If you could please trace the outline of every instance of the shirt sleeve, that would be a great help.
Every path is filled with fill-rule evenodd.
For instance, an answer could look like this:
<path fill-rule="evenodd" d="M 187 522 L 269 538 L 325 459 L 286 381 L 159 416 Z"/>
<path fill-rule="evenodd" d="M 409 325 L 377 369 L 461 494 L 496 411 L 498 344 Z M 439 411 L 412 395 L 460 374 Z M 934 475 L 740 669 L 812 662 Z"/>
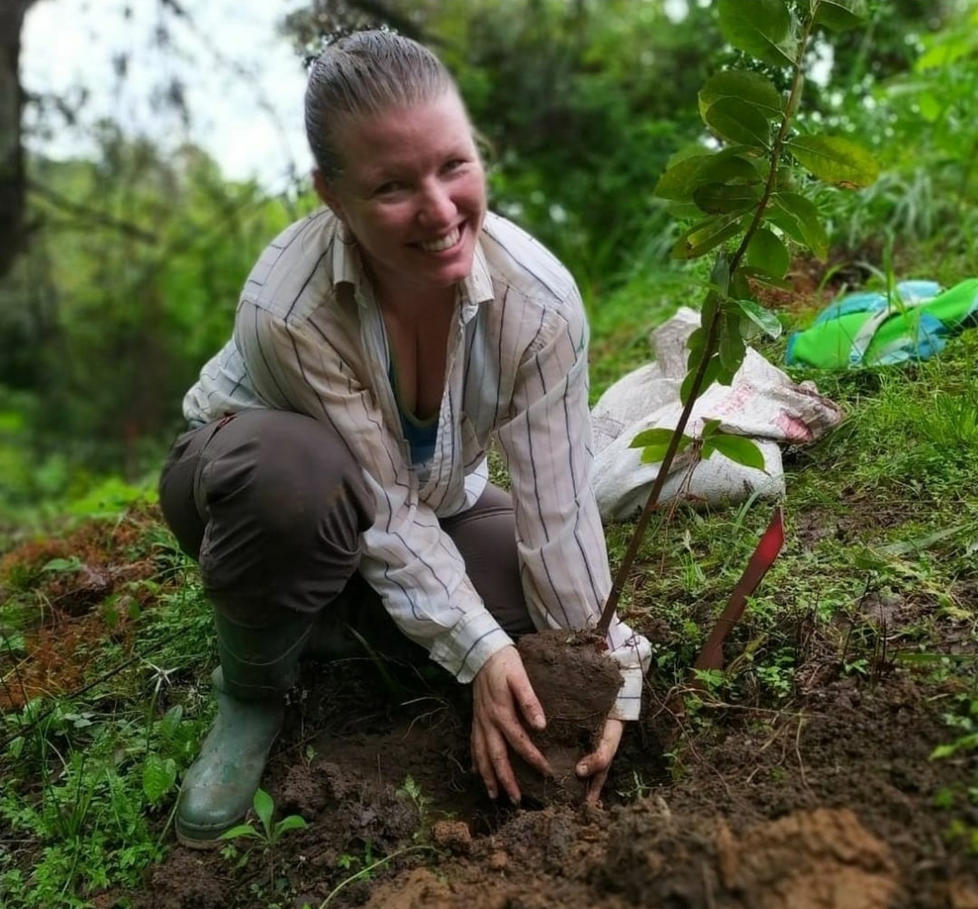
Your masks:
<path fill-rule="evenodd" d="M 431 509 L 419 499 L 415 474 L 408 468 L 401 440 L 386 427 L 372 391 L 362 384 L 336 349 L 313 323 L 292 324 L 245 299 L 239 304 L 234 338 L 256 390 L 271 406 L 302 413 L 332 425 L 360 465 L 376 500 L 376 520 L 362 536 L 361 574 L 380 596 L 396 624 L 407 637 L 428 649 L 431 657 L 462 682 L 471 681 L 487 659 L 512 641 L 487 609 L 467 576 L 463 559 Z"/>
<path fill-rule="evenodd" d="M 510 470 L 524 593 L 536 627 L 594 628 L 612 586 L 604 534 L 589 477 L 592 462 L 587 363 L 588 328 L 576 287 L 563 305 L 541 308 L 539 327 L 519 366 L 510 418 L 498 429 L 498 438 Z M 623 681 L 611 717 L 626 720 L 636 719 L 640 712 L 643 677 L 652 656 L 649 642 L 615 617 L 608 634 L 609 654 L 621 667 Z"/>

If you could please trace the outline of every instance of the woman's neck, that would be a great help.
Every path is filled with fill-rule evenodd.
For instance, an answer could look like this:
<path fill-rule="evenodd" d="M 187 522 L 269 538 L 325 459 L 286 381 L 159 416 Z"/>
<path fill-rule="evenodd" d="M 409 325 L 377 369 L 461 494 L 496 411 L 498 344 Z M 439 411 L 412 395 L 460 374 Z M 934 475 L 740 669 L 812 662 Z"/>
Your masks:
<path fill-rule="evenodd" d="M 380 285 L 377 289 L 377 299 L 381 310 L 394 316 L 403 323 L 409 324 L 415 321 L 422 322 L 433 316 L 443 315 L 453 309 L 457 296 L 457 286 L 426 289 L 396 288 Z"/>

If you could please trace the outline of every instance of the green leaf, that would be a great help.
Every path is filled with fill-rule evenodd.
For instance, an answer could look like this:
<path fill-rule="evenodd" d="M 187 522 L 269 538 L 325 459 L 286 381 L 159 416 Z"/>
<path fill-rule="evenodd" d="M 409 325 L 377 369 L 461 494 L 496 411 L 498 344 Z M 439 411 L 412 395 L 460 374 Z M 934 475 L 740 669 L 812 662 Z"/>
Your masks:
<path fill-rule="evenodd" d="M 702 353 L 705 344 L 707 333 L 705 329 L 701 326 L 694 330 L 687 340 L 686 346 L 688 351 L 687 358 L 687 362 L 690 363 L 698 360 Z M 701 320 L 706 317 L 701 316 Z"/>
<path fill-rule="evenodd" d="M 724 97 L 714 102 L 703 115 L 704 121 L 716 135 L 725 140 L 750 147 L 767 148 L 770 143 L 770 125 L 768 119 L 760 110 L 749 103 L 738 98 Z"/>
<path fill-rule="evenodd" d="M 726 296 L 729 292 L 730 276 L 730 266 L 729 259 L 725 253 L 721 251 L 716 258 L 712 269 L 710 279 L 716 289 L 709 293 L 703 307 L 703 314 L 708 315 L 711 320 L 714 311 L 714 307 L 720 304 L 720 295 Z M 701 317 L 701 326 L 707 322 Z"/>
<path fill-rule="evenodd" d="M 672 429 L 659 428 L 646 430 L 636 436 L 629 446 L 633 448 L 642 448 L 641 463 L 659 463 L 664 459 L 674 434 Z M 676 454 L 682 453 L 693 441 L 688 435 L 681 436 L 676 449 Z"/>
<path fill-rule="evenodd" d="M 700 433 L 700 438 L 705 441 L 717 433 L 721 424 L 721 420 L 713 418 L 705 420 Z"/>
<path fill-rule="evenodd" d="M 746 350 L 746 346 L 740 330 L 740 313 L 738 309 L 736 312 L 725 311 L 721 329 L 719 349 L 719 355 L 721 366 L 725 374 L 732 376 L 737 372 L 743 362 Z"/>
<path fill-rule="evenodd" d="M 752 295 L 752 291 L 749 282 L 745 273 L 746 269 L 742 266 L 735 271 L 731 278 L 729 291 L 730 295 L 736 298 L 748 298 Z"/>
<path fill-rule="evenodd" d="M 942 115 L 944 107 L 938 97 L 933 93 L 928 91 L 924 91 L 918 97 L 918 104 L 921 116 L 929 123 L 936 123 Z"/>
<path fill-rule="evenodd" d="M 781 94 L 770 80 L 760 74 L 748 71 L 731 69 L 720 72 L 709 78 L 698 94 L 698 104 L 701 117 L 705 119 L 706 111 L 717 101 L 722 98 L 735 98 L 754 106 L 768 119 L 774 119 L 780 116 L 783 110 Z"/>
<path fill-rule="evenodd" d="M 274 803 L 270 795 L 264 790 L 260 788 L 256 790 L 253 799 L 253 807 L 263 826 L 267 835 L 271 835 L 271 822 L 274 809 Z"/>
<path fill-rule="evenodd" d="M 816 136 L 800 136 L 787 143 L 787 148 L 797 161 L 817 177 L 825 182 L 846 188 L 856 188 L 868 185 L 878 177 L 879 167 L 870 153 L 857 143 L 843 137 L 814 135 Z"/>
<path fill-rule="evenodd" d="M 724 38 L 735 47 L 773 66 L 783 67 L 794 64 L 798 42 L 797 37 L 793 32 L 791 15 L 783 0 L 719 0 L 719 27 Z"/>
<path fill-rule="evenodd" d="M 768 213 L 769 219 L 798 242 L 809 247 L 818 258 L 825 258 L 828 252 L 828 238 L 824 227 L 819 219 L 818 212 L 814 204 L 805 197 L 795 193 L 782 192 L 772 195 L 773 210 Z"/>
<path fill-rule="evenodd" d="M 307 828 L 309 826 L 305 819 L 298 815 L 288 815 L 276 824 L 275 829 L 276 836 L 280 836 L 284 833 L 291 830 Z"/>
<path fill-rule="evenodd" d="M 220 835 L 220 839 L 233 839 L 239 837 L 258 837 L 259 833 L 252 824 L 241 824 L 231 828 Z"/>
<path fill-rule="evenodd" d="M 715 381 L 720 374 L 721 368 L 718 355 L 714 354 L 710 359 L 707 366 L 703 382 L 699 390 L 698 397 Z M 692 390 L 693 380 L 697 370 L 691 368 L 687 374 L 682 384 L 680 391 L 681 402 L 684 406 L 688 401 Z"/>
<path fill-rule="evenodd" d="M 679 259 L 689 259 L 701 256 L 720 245 L 738 233 L 740 229 L 740 217 L 733 215 L 721 215 L 696 224 L 682 235 L 672 249 L 672 256 Z"/>
<path fill-rule="evenodd" d="M 705 162 L 710 156 L 700 155 L 690 158 L 686 158 L 671 166 L 664 172 L 657 182 L 653 191 L 654 195 L 667 199 L 683 202 L 691 199 L 694 189 L 699 185 L 698 176 Z"/>
<path fill-rule="evenodd" d="M 85 566 L 81 559 L 76 556 L 72 556 L 68 558 L 54 558 L 45 563 L 41 570 L 42 572 L 63 573 L 71 573 L 82 569 Z"/>
<path fill-rule="evenodd" d="M 753 440 L 745 437 L 727 434 L 715 434 L 703 445 L 703 457 L 708 458 L 716 451 L 733 462 L 749 468 L 764 470 L 764 459 L 761 450 Z"/>
<path fill-rule="evenodd" d="M 160 722 L 159 733 L 165 739 L 171 739 L 175 734 L 180 725 L 183 715 L 183 706 L 178 704 L 167 710 Z"/>
<path fill-rule="evenodd" d="M 632 448 L 642 448 L 655 445 L 664 444 L 668 444 L 673 434 L 673 430 L 665 428 L 651 428 L 640 432 L 634 437 L 629 446 Z"/>
<path fill-rule="evenodd" d="M 168 793 L 175 783 L 177 775 L 176 763 L 173 758 L 164 759 L 155 753 L 149 753 L 146 758 L 143 769 L 142 782 L 143 791 L 149 803 L 155 805 Z"/>
<path fill-rule="evenodd" d="M 642 451 L 640 458 L 641 462 L 647 464 L 661 463 L 665 458 L 668 448 L 668 444 L 656 444 L 645 447 Z"/>
<path fill-rule="evenodd" d="M 710 182 L 732 183 L 736 182 L 759 183 L 761 178 L 756 168 L 748 161 L 736 154 L 728 154 L 733 150 L 729 148 L 715 154 L 703 154 L 685 158 L 670 166 L 659 179 L 653 193 L 659 197 L 685 203 L 692 199 L 695 188 Z"/>
<path fill-rule="evenodd" d="M 782 241 L 771 231 L 765 228 L 760 228 L 754 235 L 749 242 L 746 253 L 746 260 L 749 265 L 763 270 L 779 278 L 784 276 L 790 264 L 790 256 Z"/>
<path fill-rule="evenodd" d="M 754 301 L 747 299 L 738 299 L 734 301 L 743 314 L 774 340 L 782 334 L 782 326 L 776 315 Z"/>
<path fill-rule="evenodd" d="M 744 185 L 728 185 L 720 183 L 708 183 L 699 187 L 694 191 L 693 198 L 698 207 L 706 212 L 714 214 L 743 211 L 753 206 L 758 202 L 760 195 L 760 186 Z"/>
<path fill-rule="evenodd" d="M 924 72 L 930 69 L 946 67 L 965 57 L 971 56 L 976 51 L 976 39 L 971 36 L 953 34 L 949 36 L 942 35 L 916 62 L 913 69 L 917 72 Z"/>
<path fill-rule="evenodd" d="M 844 31 L 857 27 L 868 18 L 868 9 L 867 0 L 818 0 L 815 11 L 814 22 L 835 31 Z"/>

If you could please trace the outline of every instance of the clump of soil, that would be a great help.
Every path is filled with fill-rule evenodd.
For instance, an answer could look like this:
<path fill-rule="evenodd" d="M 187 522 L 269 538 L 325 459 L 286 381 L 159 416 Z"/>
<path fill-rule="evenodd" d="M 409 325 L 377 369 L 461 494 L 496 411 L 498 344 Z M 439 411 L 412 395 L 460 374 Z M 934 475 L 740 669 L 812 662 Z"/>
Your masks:
<path fill-rule="evenodd" d="M 548 760 L 554 772 L 553 778 L 545 778 L 519 758 L 514 761 L 514 769 L 522 795 L 542 804 L 559 803 L 580 803 L 584 797 L 587 784 L 574 773 L 577 762 L 596 745 L 622 681 L 619 667 L 612 659 L 598 650 L 599 641 L 592 635 L 556 630 L 548 630 L 521 637 L 517 647 L 533 689 L 542 705 L 547 719 L 546 729 L 531 733 L 531 738 Z"/>

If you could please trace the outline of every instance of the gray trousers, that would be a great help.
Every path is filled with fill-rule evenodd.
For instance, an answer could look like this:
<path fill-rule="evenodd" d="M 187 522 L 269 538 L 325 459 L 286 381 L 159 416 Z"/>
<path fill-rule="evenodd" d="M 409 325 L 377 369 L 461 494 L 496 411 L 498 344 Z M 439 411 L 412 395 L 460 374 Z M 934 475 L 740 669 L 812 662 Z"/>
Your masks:
<path fill-rule="evenodd" d="M 204 589 L 220 617 L 239 627 L 269 630 L 307 618 L 320 640 L 332 642 L 334 651 L 355 650 L 358 634 L 382 652 L 424 657 L 424 652 L 398 632 L 378 596 L 358 574 L 359 537 L 373 522 L 374 500 L 349 449 L 327 424 L 287 411 L 250 409 L 182 434 L 174 443 L 160 480 L 160 506 L 183 551 L 199 562 Z M 520 585 L 513 511 L 509 494 L 490 485 L 473 509 L 440 521 L 465 561 L 468 576 L 495 618 L 514 638 L 533 630 Z"/>

